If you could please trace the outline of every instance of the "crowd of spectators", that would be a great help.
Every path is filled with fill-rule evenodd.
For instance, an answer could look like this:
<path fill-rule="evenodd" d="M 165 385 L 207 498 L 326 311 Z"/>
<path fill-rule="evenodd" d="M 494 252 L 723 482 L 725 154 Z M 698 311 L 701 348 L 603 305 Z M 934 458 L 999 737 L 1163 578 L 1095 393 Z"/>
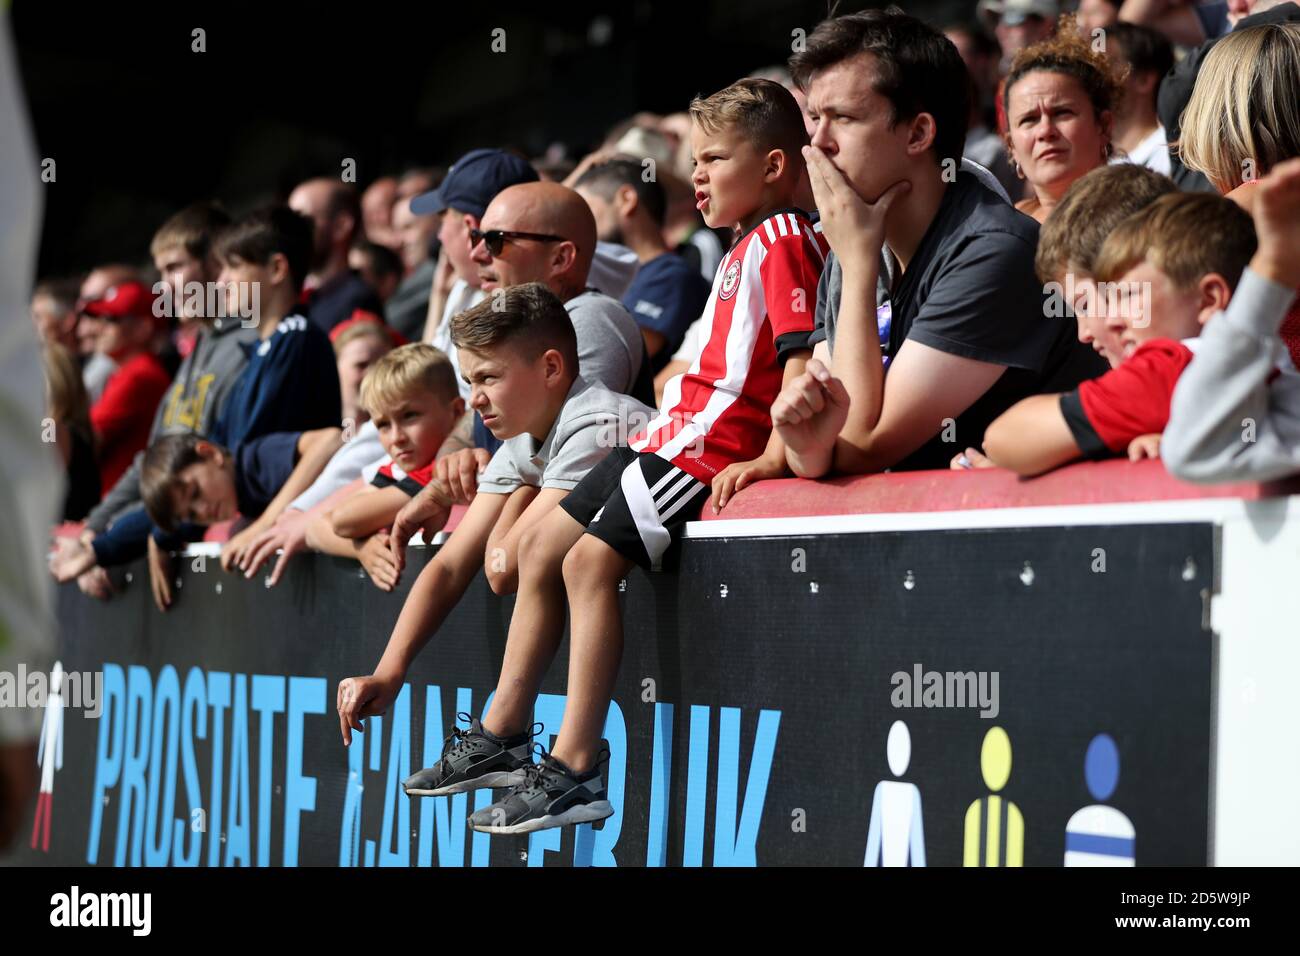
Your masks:
<path fill-rule="evenodd" d="M 418 167 L 356 187 L 329 177 L 305 180 L 281 204 L 231 218 L 217 202 L 196 201 L 159 226 L 150 250 L 153 269 L 97 264 L 82 278 L 42 280 L 31 297 L 32 317 L 44 341 L 49 433 L 70 477 L 63 518 L 79 526 L 57 542 L 50 569 L 96 598 L 112 596 L 110 569 L 146 555 L 156 605 L 170 606 L 173 553 L 217 524 L 235 520 L 220 563 L 250 577 L 271 561 L 270 584 L 307 548 L 356 559 L 380 590 L 397 586 L 413 534 L 439 532 L 457 504 L 468 510 L 416 582 L 376 673 L 343 681 L 338 702 L 344 737 L 390 703 L 407 667 L 481 568 L 496 593 L 518 593 L 500 686 L 483 724 L 476 720 L 449 759 L 407 781 L 411 794 L 452 792 L 495 767 L 493 781 L 531 785 L 495 805 L 516 828 L 601 819 L 597 741 L 618 659 L 617 581 L 634 564 L 656 567 L 684 523 L 759 480 L 943 468 L 1004 468 L 1030 477 L 1080 458 L 1162 458 L 1173 475 L 1199 481 L 1276 478 L 1300 470 L 1300 5 L 1279 1 L 1083 0 L 1074 16 L 1052 0 L 983 0 L 979 19 L 938 28 L 890 7 L 826 19 L 791 58 L 665 116 L 635 113 L 578 161 L 556 151 L 534 160 L 484 144 L 444 167 Z M 531 702 L 558 643 L 568 601 L 572 639 L 569 705 L 553 758 L 524 774 Z M 552 820 L 529 794 L 570 793 Z M 480 812 L 475 828 L 503 831 Z"/>

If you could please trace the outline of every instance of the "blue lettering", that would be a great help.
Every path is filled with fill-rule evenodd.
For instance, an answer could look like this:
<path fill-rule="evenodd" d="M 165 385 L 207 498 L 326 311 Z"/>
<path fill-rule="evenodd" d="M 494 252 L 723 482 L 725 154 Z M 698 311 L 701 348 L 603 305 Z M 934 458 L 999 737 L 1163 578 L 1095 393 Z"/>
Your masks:
<path fill-rule="evenodd" d="M 145 773 L 148 758 L 152 687 L 151 675 L 147 669 L 138 665 L 133 665 L 128 670 L 127 703 L 123 769 L 121 782 L 115 865 L 119 867 L 126 865 L 127 844 L 130 843 L 130 866 L 141 866 L 146 786 Z"/>
<path fill-rule="evenodd" d="M 410 799 L 400 787 L 400 782 L 410 775 L 410 704 L 411 694 L 409 684 L 404 684 L 394 705 L 385 792 L 384 814 L 382 819 L 379 865 L 408 867 L 410 862 Z M 397 806 L 397 836 L 393 841 L 394 802 Z"/>
<path fill-rule="evenodd" d="M 271 785 L 273 765 L 273 747 L 274 713 L 284 713 L 285 703 L 285 679 L 281 676 L 254 674 L 252 680 L 252 705 L 259 713 L 258 811 L 257 830 L 257 865 L 261 867 L 269 866 L 271 818 L 272 814 L 271 797 Z"/>
<path fill-rule="evenodd" d="M 366 736 L 358 737 L 354 734 L 352 742 L 348 749 L 348 778 L 345 788 L 342 824 L 340 831 L 339 866 L 355 867 L 359 865 L 360 823 L 364 785 L 363 765 Z M 368 732 L 381 719 L 372 716 L 368 721 Z"/>
<path fill-rule="evenodd" d="M 213 711 L 211 752 L 212 758 L 212 806 L 208 814 L 209 867 L 220 866 L 221 835 L 223 826 L 222 805 L 223 795 L 224 723 L 223 711 L 231 705 L 231 677 L 229 673 L 213 671 L 208 673 L 208 701 Z"/>
<path fill-rule="evenodd" d="M 236 673 L 234 681 L 234 702 L 232 707 L 231 758 L 224 866 L 231 867 L 238 861 L 244 866 L 252 865 L 250 842 L 250 817 L 251 810 L 248 731 L 247 675 Z"/>
<path fill-rule="evenodd" d="M 741 709 L 724 707 L 720 710 L 719 749 L 713 866 L 756 866 L 756 844 L 780 719 L 780 711 L 764 710 L 760 712 L 751 758 L 739 828 L 736 824 Z"/>
<path fill-rule="evenodd" d="M 87 847 L 87 864 L 97 864 L 103 809 L 107 799 L 107 790 L 117 784 L 122 767 L 123 727 L 123 707 L 126 694 L 125 676 L 120 665 L 105 662 L 103 669 L 104 678 L 102 710 L 99 725 L 94 781 L 91 800 L 89 835 Z"/>
<path fill-rule="evenodd" d="M 283 866 L 297 866 L 298 860 L 300 813 L 316 809 L 316 778 L 302 775 L 303 751 L 303 717 L 305 713 L 325 714 L 327 686 L 324 678 L 289 677 L 289 696 L 286 770 Z"/>
<path fill-rule="evenodd" d="M 692 704 L 691 711 L 688 764 L 688 777 L 683 866 L 700 867 L 703 863 L 704 824 L 706 811 L 709 750 L 710 707 Z"/>
<path fill-rule="evenodd" d="M 591 824 L 583 824 L 576 827 L 574 862 L 575 866 L 617 867 L 613 850 L 620 836 L 622 823 L 627 754 L 626 724 L 621 710 L 616 701 L 611 700 L 602 734 L 609 748 L 609 760 L 604 770 L 608 799 L 614 811 L 613 815 L 604 821 L 600 830 L 594 830 Z"/>
<path fill-rule="evenodd" d="M 152 867 L 166 866 L 170 855 L 173 817 L 175 806 L 176 770 L 179 745 L 179 728 L 177 718 L 180 702 L 180 691 L 178 675 L 173 665 L 165 665 L 160 672 L 155 690 L 152 717 L 152 741 L 147 794 L 145 864 Z M 160 767 L 164 741 L 166 745 L 165 763 Z M 158 807 L 160 787 L 163 792 L 161 814 Z"/>
<path fill-rule="evenodd" d="M 672 758 L 674 704 L 669 703 L 656 703 L 654 714 L 650 799 L 646 865 L 650 867 L 665 867 L 667 862 L 668 813 Z"/>
<path fill-rule="evenodd" d="M 182 763 L 188 809 L 187 818 L 174 821 L 174 865 L 196 867 L 199 862 L 203 833 L 194 831 L 192 823 L 195 809 L 202 811 L 202 797 L 193 745 L 194 735 L 205 740 L 207 719 L 204 673 L 197 667 L 192 667 L 187 676 L 181 706 Z M 191 833 L 189 848 L 184 851 L 186 831 Z"/>

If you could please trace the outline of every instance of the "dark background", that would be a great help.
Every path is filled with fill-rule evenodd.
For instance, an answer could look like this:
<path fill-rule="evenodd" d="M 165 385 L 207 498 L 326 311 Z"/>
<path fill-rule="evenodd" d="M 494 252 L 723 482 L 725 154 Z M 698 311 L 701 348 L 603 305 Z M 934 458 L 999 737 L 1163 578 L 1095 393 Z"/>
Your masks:
<path fill-rule="evenodd" d="M 297 181 L 314 174 L 339 175 L 343 157 L 356 159 L 359 186 L 413 164 L 447 164 L 472 147 L 513 145 L 534 157 L 558 140 L 579 150 L 597 143 L 609 127 L 638 110 L 683 111 L 694 94 L 712 92 L 741 76 L 789 57 L 793 29 L 811 30 L 828 11 L 828 0 L 700 0 L 687 4 L 642 0 L 595 2 L 400 4 L 383 1 L 342 4 L 83 4 L 17 0 L 11 9 L 12 27 L 40 157 L 56 160 L 56 181 L 47 185 L 38 274 L 42 277 L 84 270 L 101 261 L 147 261 L 149 239 L 164 219 L 191 200 L 218 197 L 235 213 L 286 195 Z M 904 0 L 902 7 L 939 25 L 974 12 L 974 0 Z M 506 53 L 491 52 L 492 29 L 506 30 Z M 206 30 L 206 53 L 191 52 L 193 28 Z M 884 4 L 844 2 L 838 13 Z"/>

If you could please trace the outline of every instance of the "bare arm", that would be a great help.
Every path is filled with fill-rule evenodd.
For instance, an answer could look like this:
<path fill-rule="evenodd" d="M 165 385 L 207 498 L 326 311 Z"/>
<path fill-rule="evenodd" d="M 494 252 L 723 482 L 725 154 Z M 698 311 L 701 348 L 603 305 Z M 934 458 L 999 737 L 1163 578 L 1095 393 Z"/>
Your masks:
<path fill-rule="evenodd" d="M 1009 469 L 1027 477 L 1043 473 L 1079 458 L 1082 453 L 1061 410 L 1059 394 L 1043 394 L 1024 399 L 1003 414 L 989 426 L 984 439 L 985 454 L 998 466 Z"/>
<path fill-rule="evenodd" d="M 640 328 L 646 347 L 648 356 L 652 358 L 656 356 L 666 345 L 667 341 L 664 335 L 660 332 L 644 327 Z"/>
<path fill-rule="evenodd" d="M 509 496 L 486 494 L 477 496 L 448 540 L 423 570 L 413 585 L 374 676 L 399 685 L 411 663 L 458 602 L 483 563 L 484 549 L 493 527 L 505 508 Z"/>
<path fill-rule="evenodd" d="M 858 398 L 849 387 L 850 403 L 848 417 L 835 446 L 834 463 L 836 470 L 848 473 L 875 473 L 893 466 L 938 434 L 948 419 L 955 419 L 991 388 L 1005 371 L 1005 366 L 959 357 L 909 339 L 903 344 L 893 362 L 878 405 L 863 411 L 858 408 Z M 977 441 L 980 436 L 956 436 L 959 442 Z M 875 372 L 882 372 L 877 341 Z M 838 338 L 834 370 L 841 368 Z"/>
<path fill-rule="evenodd" d="M 412 497 L 397 487 L 392 486 L 381 488 L 370 485 L 362 489 L 334 508 L 330 513 L 331 526 L 334 533 L 345 538 L 362 538 L 391 525 L 397 514 Z"/>

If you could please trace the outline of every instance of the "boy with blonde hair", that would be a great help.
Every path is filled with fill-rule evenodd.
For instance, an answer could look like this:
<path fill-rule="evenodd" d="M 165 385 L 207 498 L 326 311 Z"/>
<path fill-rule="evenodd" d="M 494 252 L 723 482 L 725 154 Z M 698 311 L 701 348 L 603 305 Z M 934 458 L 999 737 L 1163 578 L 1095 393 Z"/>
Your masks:
<path fill-rule="evenodd" d="M 370 415 L 389 460 L 380 466 L 371 482 L 333 508 L 322 512 L 307 527 L 307 545 L 326 553 L 357 558 L 378 587 L 388 592 L 397 582 L 397 570 L 392 559 L 387 530 L 402 507 L 431 480 L 437 452 L 465 410 L 450 359 L 440 350 L 422 343 L 412 343 L 388 352 L 367 371 L 360 385 L 360 404 Z"/>

